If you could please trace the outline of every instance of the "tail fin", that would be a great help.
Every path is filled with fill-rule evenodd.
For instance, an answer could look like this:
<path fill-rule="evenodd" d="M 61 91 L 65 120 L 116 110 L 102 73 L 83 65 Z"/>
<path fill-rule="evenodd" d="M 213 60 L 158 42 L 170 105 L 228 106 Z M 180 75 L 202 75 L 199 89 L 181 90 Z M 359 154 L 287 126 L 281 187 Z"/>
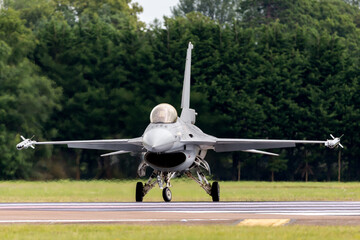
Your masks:
<path fill-rule="evenodd" d="M 183 86 L 182 97 L 181 107 L 182 109 L 191 107 L 190 106 L 190 85 L 191 67 L 191 52 L 193 48 L 193 46 L 190 41 L 188 47 L 187 51 L 185 69 Z"/>
<path fill-rule="evenodd" d="M 190 86 L 191 66 L 191 52 L 193 48 L 193 46 L 190 41 L 188 47 L 187 51 L 185 68 L 184 79 L 182 95 L 182 99 L 181 104 L 182 112 L 180 117 L 184 122 L 188 122 L 194 124 L 195 122 L 195 118 L 196 114 L 195 110 L 191 109 L 190 108 Z"/>

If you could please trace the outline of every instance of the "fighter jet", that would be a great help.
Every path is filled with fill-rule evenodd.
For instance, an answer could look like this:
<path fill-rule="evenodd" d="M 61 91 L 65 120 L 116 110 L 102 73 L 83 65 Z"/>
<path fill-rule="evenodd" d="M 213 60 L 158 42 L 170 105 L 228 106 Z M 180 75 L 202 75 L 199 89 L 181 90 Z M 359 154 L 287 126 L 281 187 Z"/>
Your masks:
<path fill-rule="evenodd" d="M 154 170 L 146 183 L 137 182 L 135 198 L 136 202 L 142 202 L 147 193 L 157 184 L 162 190 L 163 199 L 167 202 L 171 201 L 172 197 L 170 180 L 176 176 L 185 175 L 194 180 L 211 196 L 213 201 L 216 202 L 220 200 L 220 189 L 219 185 L 216 181 L 211 184 L 207 179 L 204 172 L 210 173 L 210 168 L 205 159 L 208 150 L 213 150 L 216 152 L 222 152 L 239 151 L 277 156 L 279 155 L 261 150 L 293 147 L 297 144 L 323 144 L 330 148 L 334 148 L 338 146 L 344 147 L 340 144 L 340 138 L 336 138 L 331 135 L 333 139 L 324 141 L 294 140 L 250 139 L 241 139 L 219 138 L 206 134 L 194 125 L 197 114 L 194 109 L 190 109 L 190 91 L 191 57 L 193 46 L 190 41 L 187 51 L 181 105 L 181 114 L 179 118 L 175 108 L 169 104 L 165 103 L 161 103 L 153 108 L 150 114 L 150 123 L 145 130 L 142 136 L 136 138 L 126 139 L 87 140 L 73 141 L 55 141 L 39 142 L 22 137 L 22 141 L 15 147 L 19 150 L 37 145 L 58 144 L 62 144 L 66 145 L 70 148 L 109 150 L 114 151 L 100 156 L 106 156 L 130 153 L 134 155 L 140 155 L 142 160 L 138 167 L 137 175 L 141 177 L 145 176 L 146 168 L 149 167 Z"/>

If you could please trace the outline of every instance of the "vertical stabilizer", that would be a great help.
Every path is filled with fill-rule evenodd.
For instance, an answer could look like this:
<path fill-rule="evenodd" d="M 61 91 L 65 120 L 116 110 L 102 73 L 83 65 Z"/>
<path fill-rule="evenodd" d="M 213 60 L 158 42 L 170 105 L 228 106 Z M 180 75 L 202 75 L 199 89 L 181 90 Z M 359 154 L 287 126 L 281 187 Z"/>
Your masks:
<path fill-rule="evenodd" d="M 195 122 L 195 118 L 196 114 L 194 109 L 190 109 L 190 89 L 191 63 L 191 54 L 193 47 L 193 46 L 190 41 L 189 43 L 186 58 L 185 69 L 183 86 L 182 97 L 181 106 L 182 110 L 181 117 L 180 117 L 184 122 L 188 122 L 194 124 Z"/>
<path fill-rule="evenodd" d="M 191 67 L 191 54 L 193 47 L 193 46 L 190 41 L 188 47 L 187 51 L 185 69 L 183 86 L 182 97 L 181 108 L 189 108 L 190 106 L 190 85 Z"/>

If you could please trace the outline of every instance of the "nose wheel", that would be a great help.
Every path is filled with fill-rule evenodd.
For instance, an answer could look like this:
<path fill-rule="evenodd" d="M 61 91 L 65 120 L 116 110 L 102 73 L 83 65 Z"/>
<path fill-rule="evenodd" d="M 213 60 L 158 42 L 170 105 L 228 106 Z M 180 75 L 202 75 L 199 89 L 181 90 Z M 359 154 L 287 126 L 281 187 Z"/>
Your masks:
<path fill-rule="evenodd" d="M 172 199 L 172 195 L 171 190 L 167 187 L 166 187 L 163 189 L 162 196 L 163 194 L 163 198 L 165 202 L 170 202 Z"/>

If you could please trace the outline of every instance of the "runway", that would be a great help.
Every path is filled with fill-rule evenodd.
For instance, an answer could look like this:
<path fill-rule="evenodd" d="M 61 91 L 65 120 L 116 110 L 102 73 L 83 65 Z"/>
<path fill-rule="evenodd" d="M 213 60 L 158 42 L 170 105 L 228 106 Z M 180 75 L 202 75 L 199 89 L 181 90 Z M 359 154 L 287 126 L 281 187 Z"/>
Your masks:
<path fill-rule="evenodd" d="M 328 225 L 360 225 L 360 202 L 332 202 L 220 202 L 216 203 L 212 202 L 178 202 L 166 203 L 162 202 L 142 203 L 103 203 L 99 202 L 89 203 L 0 203 L 0 224 L 27 223 L 38 223 L 42 224 L 53 223 L 111 223 L 134 224 L 238 224 L 249 219 L 288 219 L 285 224 L 305 224 Z"/>

